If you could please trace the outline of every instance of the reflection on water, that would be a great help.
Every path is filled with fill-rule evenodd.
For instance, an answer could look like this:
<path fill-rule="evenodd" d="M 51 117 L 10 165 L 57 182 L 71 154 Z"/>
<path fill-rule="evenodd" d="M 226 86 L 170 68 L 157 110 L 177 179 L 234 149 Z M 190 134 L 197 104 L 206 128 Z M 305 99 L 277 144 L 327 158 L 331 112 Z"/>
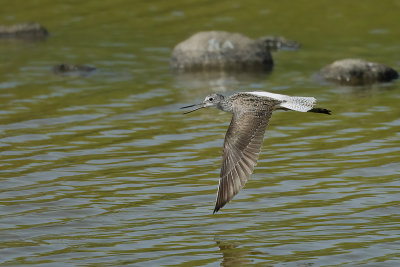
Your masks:
<path fill-rule="evenodd" d="M 251 258 L 246 248 L 243 249 L 239 248 L 241 244 L 237 242 L 230 242 L 226 240 L 216 240 L 216 243 L 222 253 L 223 259 L 220 265 L 225 267 L 226 266 L 243 266 L 252 262 L 249 258 Z"/>
<path fill-rule="evenodd" d="M 222 71 L 205 72 L 207 71 L 195 72 L 174 73 L 175 87 L 184 89 L 183 93 L 187 92 L 187 98 L 191 97 L 201 95 L 201 96 L 209 94 L 212 91 L 229 93 L 233 90 L 250 85 L 252 87 L 263 87 L 262 82 L 267 80 L 268 76 L 268 72 L 263 71 L 251 72 L 228 72 L 220 70 Z"/>
<path fill-rule="evenodd" d="M 5 20 L 13 16 L 19 20 L 35 13 L 51 34 L 45 42 L 27 44 L 0 42 L 3 63 L 0 67 L 0 236 L 0 265 L 10 265 L 155 266 L 169 265 L 178 266 L 240 266 L 253 264 L 264 266 L 397 266 L 399 261 L 400 161 L 398 92 L 399 82 L 358 88 L 340 87 L 315 82 L 311 76 L 320 66 L 351 53 L 361 56 L 371 53 L 362 44 L 367 43 L 376 47 L 373 60 L 394 65 L 393 54 L 398 54 L 398 40 L 391 36 L 396 30 L 392 18 L 398 18 L 393 3 L 380 4 L 366 3 L 363 7 L 371 12 L 383 11 L 385 18 L 363 19 L 356 25 L 349 23 L 348 11 L 360 10 L 345 0 L 323 12 L 304 14 L 300 6 L 289 8 L 274 2 L 267 6 L 261 1 L 248 6 L 224 1 L 215 4 L 215 14 L 211 13 L 209 4 L 195 3 L 185 6 L 168 1 L 156 1 L 151 5 L 137 4 L 121 8 L 112 1 L 88 1 L 79 6 L 65 4 L 62 9 L 56 3 L 28 1 L 29 6 L 7 4 L 0 12 Z M 188 103 L 195 103 L 213 90 L 225 90 L 225 95 L 246 88 L 317 97 L 320 105 L 332 109 L 333 115 L 328 117 L 310 113 L 276 112 L 271 119 L 258 165 L 246 186 L 232 202 L 217 214 L 212 215 L 218 183 L 223 138 L 231 115 L 214 110 L 204 110 L 184 116 L 179 108 Z M 168 68 L 169 49 L 197 29 L 197 25 L 206 28 L 236 29 L 250 36 L 260 36 L 262 32 L 272 32 L 271 23 L 280 34 L 292 37 L 304 43 L 304 49 L 274 53 L 275 66 L 272 73 L 186 76 L 174 76 Z M 98 72 L 90 76 L 58 76 L 51 73 L 51 66 L 62 62 L 74 62 L 96 66 Z M 319 30 L 302 20 L 317 21 L 322 15 L 325 19 Z M 369 37 L 372 29 L 385 29 L 383 38 Z M 328 41 L 331 50 L 325 52 Z M 93 10 L 84 15 L 83 10 Z"/>

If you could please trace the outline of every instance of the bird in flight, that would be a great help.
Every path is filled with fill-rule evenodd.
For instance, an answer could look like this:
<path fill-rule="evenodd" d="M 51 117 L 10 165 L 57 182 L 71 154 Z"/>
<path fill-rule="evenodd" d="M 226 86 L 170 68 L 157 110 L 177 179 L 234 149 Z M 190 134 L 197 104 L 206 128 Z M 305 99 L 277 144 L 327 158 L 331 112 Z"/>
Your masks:
<path fill-rule="evenodd" d="M 254 92 L 242 92 L 226 97 L 220 94 L 211 94 L 206 97 L 202 103 L 187 106 L 180 108 L 183 109 L 194 107 L 194 109 L 184 113 L 185 114 L 207 107 L 213 107 L 233 114 L 230 124 L 225 136 L 223 148 L 222 164 L 215 207 L 213 213 L 216 213 L 237 195 L 239 191 L 245 184 L 252 173 L 257 162 L 263 141 L 266 128 L 273 111 L 276 110 L 291 110 L 303 112 L 309 112 L 329 114 L 330 116 L 331 111 L 323 108 L 315 108 L 316 99 L 313 97 L 290 96 L 261 91 Z"/>

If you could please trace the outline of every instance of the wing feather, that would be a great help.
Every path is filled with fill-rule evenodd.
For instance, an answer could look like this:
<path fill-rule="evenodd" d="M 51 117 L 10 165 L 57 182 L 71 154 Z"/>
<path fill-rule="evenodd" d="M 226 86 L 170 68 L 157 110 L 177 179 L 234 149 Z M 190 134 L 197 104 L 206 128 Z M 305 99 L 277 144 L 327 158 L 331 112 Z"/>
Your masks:
<path fill-rule="evenodd" d="M 234 197 L 245 184 L 252 173 L 257 162 L 264 137 L 265 131 L 272 113 L 272 106 L 266 105 L 264 110 L 240 112 L 234 112 L 232 118 L 230 125 L 225 136 L 223 152 L 223 157 L 216 203 L 214 213 L 220 209 Z"/>

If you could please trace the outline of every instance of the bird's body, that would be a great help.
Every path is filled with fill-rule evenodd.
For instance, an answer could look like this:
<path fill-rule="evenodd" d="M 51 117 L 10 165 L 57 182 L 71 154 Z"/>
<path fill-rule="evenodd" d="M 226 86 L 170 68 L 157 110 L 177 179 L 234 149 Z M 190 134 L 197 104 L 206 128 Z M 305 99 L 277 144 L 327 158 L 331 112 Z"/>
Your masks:
<path fill-rule="evenodd" d="M 233 114 L 231 122 L 226 134 L 224 142 L 222 164 L 216 203 L 214 213 L 216 212 L 233 198 L 245 184 L 252 173 L 257 162 L 263 141 L 266 128 L 273 111 L 279 109 L 330 114 L 329 110 L 314 107 L 316 99 L 312 97 L 295 97 L 265 92 L 248 92 L 244 93 L 239 93 L 226 97 L 219 94 L 212 94 L 206 97 L 204 101 L 200 104 L 183 107 L 184 108 L 197 106 L 198 108 L 187 113 L 206 107 L 214 107 Z"/>

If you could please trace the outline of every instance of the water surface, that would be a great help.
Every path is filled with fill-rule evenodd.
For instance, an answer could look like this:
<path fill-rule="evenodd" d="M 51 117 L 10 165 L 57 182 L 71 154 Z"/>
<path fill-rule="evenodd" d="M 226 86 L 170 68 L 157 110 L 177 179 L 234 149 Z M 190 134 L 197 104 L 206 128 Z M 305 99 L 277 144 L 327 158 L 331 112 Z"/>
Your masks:
<path fill-rule="evenodd" d="M 75 266 L 247 266 L 398 266 L 400 261 L 400 181 L 400 139 L 399 82 L 355 88 L 320 83 L 313 78 L 314 72 L 337 59 L 358 57 L 387 64 L 400 70 L 398 17 L 400 1 L 375 2 L 321 1 L 192 1 L 183 3 L 179 1 L 74 1 L 62 4 L 52 1 L 5 1 L 0 12 L 1 25 L 24 21 L 37 21 L 46 26 L 51 34 L 44 42 L 28 42 L 13 40 L 0 41 L 0 215 L 0 265 Z M 268 128 L 259 162 L 251 179 L 237 197 L 217 214 L 212 215 L 218 182 L 223 138 L 231 116 L 215 110 L 203 110 L 183 116 L 178 107 L 200 101 L 208 93 L 217 91 L 227 94 L 247 90 L 263 90 L 286 94 L 317 97 L 321 106 L 333 110 L 333 115 L 286 112 L 275 112 Z M 174 75 L 167 66 L 172 46 L 198 31 L 215 29 L 240 32 L 251 37 L 276 34 L 301 42 L 303 46 L 299 51 L 273 52 L 275 63 L 272 73 Z M 95 66 L 98 71 L 88 76 L 71 75 L 61 76 L 51 73 L 51 66 L 64 62 Z"/>

